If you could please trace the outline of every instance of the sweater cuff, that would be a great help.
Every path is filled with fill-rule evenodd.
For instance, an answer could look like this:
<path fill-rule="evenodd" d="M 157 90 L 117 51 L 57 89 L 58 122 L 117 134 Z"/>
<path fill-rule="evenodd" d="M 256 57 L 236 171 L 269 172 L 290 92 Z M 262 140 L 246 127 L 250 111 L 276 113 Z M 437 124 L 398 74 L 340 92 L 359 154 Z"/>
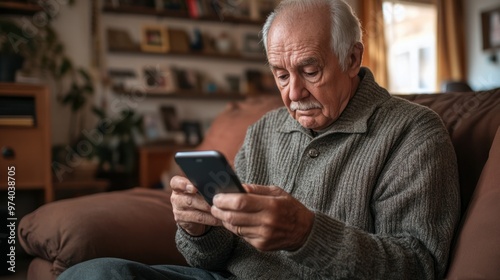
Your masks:
<path fill-rule="evenodd" d="M 185 256 L 192 256 L 196 258 L 202 257 L 202 258 L 220 254 L 221 253 L 226 253 L 227 248 L 231 246 L 234 236 L 231 232 L 222 227 L 211 227 L 208 232 L 201 236 L 191 236 L 179 226 L 176 235 L 176 241 L 179 251 Z"/>
<path fill-rule="evenodd" d="M 321 269 L 327 266 L 331 261 L 333 256 L 339 252 L 342 242 L 343 234 L 345 227 L 344 223 L 336 220 L 322 213 L 315 212 L 315 216 L 312 229 L 306 241 L 302 247 L 295 251 L 285 251 L 284 255 L 296 262 L 311 268 L 314 269 Z"/>

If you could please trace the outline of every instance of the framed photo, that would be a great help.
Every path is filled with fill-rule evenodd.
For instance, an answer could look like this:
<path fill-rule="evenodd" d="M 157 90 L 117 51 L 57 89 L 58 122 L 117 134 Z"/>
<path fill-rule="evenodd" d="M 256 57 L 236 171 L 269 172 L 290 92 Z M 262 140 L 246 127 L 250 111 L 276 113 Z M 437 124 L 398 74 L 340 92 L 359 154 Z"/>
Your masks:
<path fill-rule="evenodd" d="M 245 34 L 243 40 L 243 50 L 245 54 L 253 55 L 264 56 L 265 53 L 264 50 L 261 40 L 258 35 L 254 34 Z"/>
<path fill-rule="evenodd" d="M 112 88 L 120 90 L 127 90 L 131 80 L 133 82 L 137 81 L 137 77 L 136 72 L 132 69 L 109 69 L 108 71 L 109 81 L 111 84 Z"/>
<path fill-rule="evenodd" d="M 170 45 L 169 51 L 175 52 L 178 53 L 188 53 L 190 50 L 190 41 L 189 36 L 186 31 L 179 29 L 175 29 L 169 28 L 168 31 L 168 37 Z"/>
<path fill-rule="evenodd" d="M 201 127 L 201 123 L 200 123 L 196 121 L 183 121 L 181 124 L 181 128 L 184 134 L 185 134 L 185 138 L 186 144 L 193 145 L 197 145 L 202 142 L 203 138 L 202 130 Z"/>
<path fill-rule="evenodd" d="M 483 50 L 498 49 L 500 48 L 500 6 L 496 8 L 481 13 L 482 33 Z"/>
<path fill-rule="evenodd" d="M 130 36 L 126 30 L 110 28 L 106 30 L 107 41 L 108 45 L 108 49 L 114 51 L 134 51 L 138 49 L 138 44 L 133 41 Z"/>
<path fill-rule="evenodd" d="M 142 32 L 141 50 L 147 52 L 151 52 L 164 53 L 169 50 L 169 42 L 168 33 L 166 28 L 162 26 L 144 26 Z"/>
<path fill-rule="evenodd" d="M 184 90 L 197 90 L 201 89 L 201 81 L 200 72 L 199 74 L 196 70 L 190 69 L 182 69 L 174 68 L 173 70 L 177 85 L 179 89 Z"/>
<path fill-rule="evenodd" d="M 143 116 L 143 124 L 145 137 L 147 141 L 153 141 L 165 138 L 166 136 L 166 132 L 163 127 L 161 117 L 159 113 L 155 111 L 151 111 L 149 112 L 145 112 Z"/>
<path fill-rule="evenodd" d="M 265 72 L 258 70 L 251 69 L 247 69 L 245 73 L 246 77 L 247 85 L 247 94 L 259 94 L 274 93 L 279 92 L 273 76 L 269 71 L 265 71 Z"/>
<path fill-rule="evenodd" d="M 177 89 L 177 83 L 175 74 L 172 70 L 168 68 L 156 67 L 144 67 L 144 82 L 148 93 L 157 94 L 169 94 L 174 93 Z"/>
<path fill-rule="evenodd" d="M 160 110 L 163 122 L 164 127 L 167 132 L 179 131 L 181 130 L 180 126 L 180 122 L 177 115 L 176 108 L 173 106 L 168 105 L 160 106 Z"/>

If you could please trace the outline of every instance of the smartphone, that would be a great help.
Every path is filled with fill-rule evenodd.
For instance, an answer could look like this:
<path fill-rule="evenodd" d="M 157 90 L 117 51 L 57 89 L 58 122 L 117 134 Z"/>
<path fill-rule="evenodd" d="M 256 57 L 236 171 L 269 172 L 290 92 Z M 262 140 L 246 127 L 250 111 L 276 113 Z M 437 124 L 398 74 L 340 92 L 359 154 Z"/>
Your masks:
<path fill-rule="evenodd" d="M 246 193 L 237 176 L 222 153 L 214 150 L 210 150 L 208 151 L 199 151 L 177 152 L 174 157 L 176 162 L 186 175 L 193 185 L 197 188 L 199 192 L 210 205 L 213 205 L 213 197 L 219 193 Z"/>

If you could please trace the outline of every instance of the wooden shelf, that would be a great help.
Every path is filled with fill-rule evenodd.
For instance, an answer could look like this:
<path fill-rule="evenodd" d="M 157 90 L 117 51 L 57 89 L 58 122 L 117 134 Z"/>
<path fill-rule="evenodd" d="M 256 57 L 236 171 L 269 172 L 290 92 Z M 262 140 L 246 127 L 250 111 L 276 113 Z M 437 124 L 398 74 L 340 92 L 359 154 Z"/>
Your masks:
<path fill-rule="evenodd" d="M 187 11 L 163 10 L 158 10 L 154 8 L 143 7 L 139 6 L 133 6 L 113 7 L 109 5 L 104 5 L 103 11 L 107 13 L 125 14 L 146 15 L 150 15 L 154 16 L 172 18 L 193 21 L 217 22 L 222 23 L 242 24 L 249 25 L 262 26 L 265 22 L 260 20 L 259 21 L 248 18 L 240 18 L 229 16 L 225 16 L 221 18 L 214 16 L 202 16 L 198 18 L 194 18 L 190 17 Z"/>
<path fill-rule="evenodd" d="M 152 52 L 144 52 L 138 48 L 136 49 L 129 49 L 125 50 L 119 49 L 108 49 L 108 53 L 131 55 L 129 54 L 138 55 L 163 56 L 177 57 L 190 58 L 199 58 L 220 60 L 239 61 L 251 62 L 258 63 L 265 63 L 265 56 L 246 56 L 241 54 L 235 53 L 228 54 L 218 53 L 191 52 L 168 52 L 164 53 Z"/>
<path fill-rule="evenodd" d="M 0 4 L 0 14 L 21 14 L 30 15 L 42 10 L 42 9 L 39 5 L 35 4 L 18 2 L 19 1 L 1 1 Z"/>
<path fill-rule="evenodd" d="M 228 53 L 223 53 L 212 50 L 189 51 L 149 52 L 143 51 L 138 43 L 131 43 L 125 48 L 114 48 L 108 47 L 107 55 L 140 56 L 149 56 L 157 58 L 176 58 L 198 60 L 203 59 L 207 59 L 215 61 L 231 61 L 239 63 L 244 62 L 259 64 L 263 66 L 266 62 L 265 54 L 239 51 Z M 108 4 L 103 6 L 103 13 L 156 17 L 171 19 L 176 19 L 197 24 L 201 26 L 209 22 L 216 24 L 239 24 L 250 25 L 254 27 L 259 27 L 263 25 L 264 20 L 253 20 L 249 18 L 239 18 L 227 16 L 220 18 L 214 13 L 209 12 L 200 17 L 196 18 L 191 17 L 187 10 L 170 10 L 166 9 L 160 10 L 153 7 L 126 5 L 115 6 Z M 199 91 L 191 91 L 181 90 L 174 93 L 151 91 L 144 89 L 138 91 L 130 89 L 117 88 L 113 88 L 114 94 L 127 95 L 138 95 L 143 94 L 146 98 L 197 100 L 223 101 L 232 100 L 242 100 L 246 98 L 246 95 L 240 92 L 222 92 L 210 93 Z"/>
<path fill-rule="evenodd" d="M 223 92 L 209 93 L 197 91 L 181 90 L 175 93 L 170 93 L 154 91 L 137 92 L 136 94 L 144 95 L 148 98 L 176 99 L 207 100 L 242 100 L 246 98 L 244 94 L 233 92 Z M 113 90 L 116 94 L 127 95 L 131 94 L 129 90 L 118 88 L 113 88 Z"/>

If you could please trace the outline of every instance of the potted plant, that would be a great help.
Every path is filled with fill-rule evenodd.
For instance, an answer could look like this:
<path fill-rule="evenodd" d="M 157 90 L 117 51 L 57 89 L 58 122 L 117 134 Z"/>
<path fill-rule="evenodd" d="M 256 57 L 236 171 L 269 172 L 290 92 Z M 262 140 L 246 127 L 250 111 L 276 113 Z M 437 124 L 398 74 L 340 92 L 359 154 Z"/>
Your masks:
<path fill-rule="evenodd" d="M 93 143 L 93 151 L 89 156 L 90 159 L 98 158 L 98 165 L 96 177 L 110 180 L 110 190 L 129 188 L 137 185 L 138 181 L 137 175 L 138 173 L 138 155 L 136 137 L 144 135 L 143 120 L 143 116 L 128 108 L 124 109 L 116 116 L 110 117 L 101 109 L 94 107 L 93 111 L 101 120 L 97 126 L 97 131 L 103 136 L 101 141 L 97 143 Z"/>

